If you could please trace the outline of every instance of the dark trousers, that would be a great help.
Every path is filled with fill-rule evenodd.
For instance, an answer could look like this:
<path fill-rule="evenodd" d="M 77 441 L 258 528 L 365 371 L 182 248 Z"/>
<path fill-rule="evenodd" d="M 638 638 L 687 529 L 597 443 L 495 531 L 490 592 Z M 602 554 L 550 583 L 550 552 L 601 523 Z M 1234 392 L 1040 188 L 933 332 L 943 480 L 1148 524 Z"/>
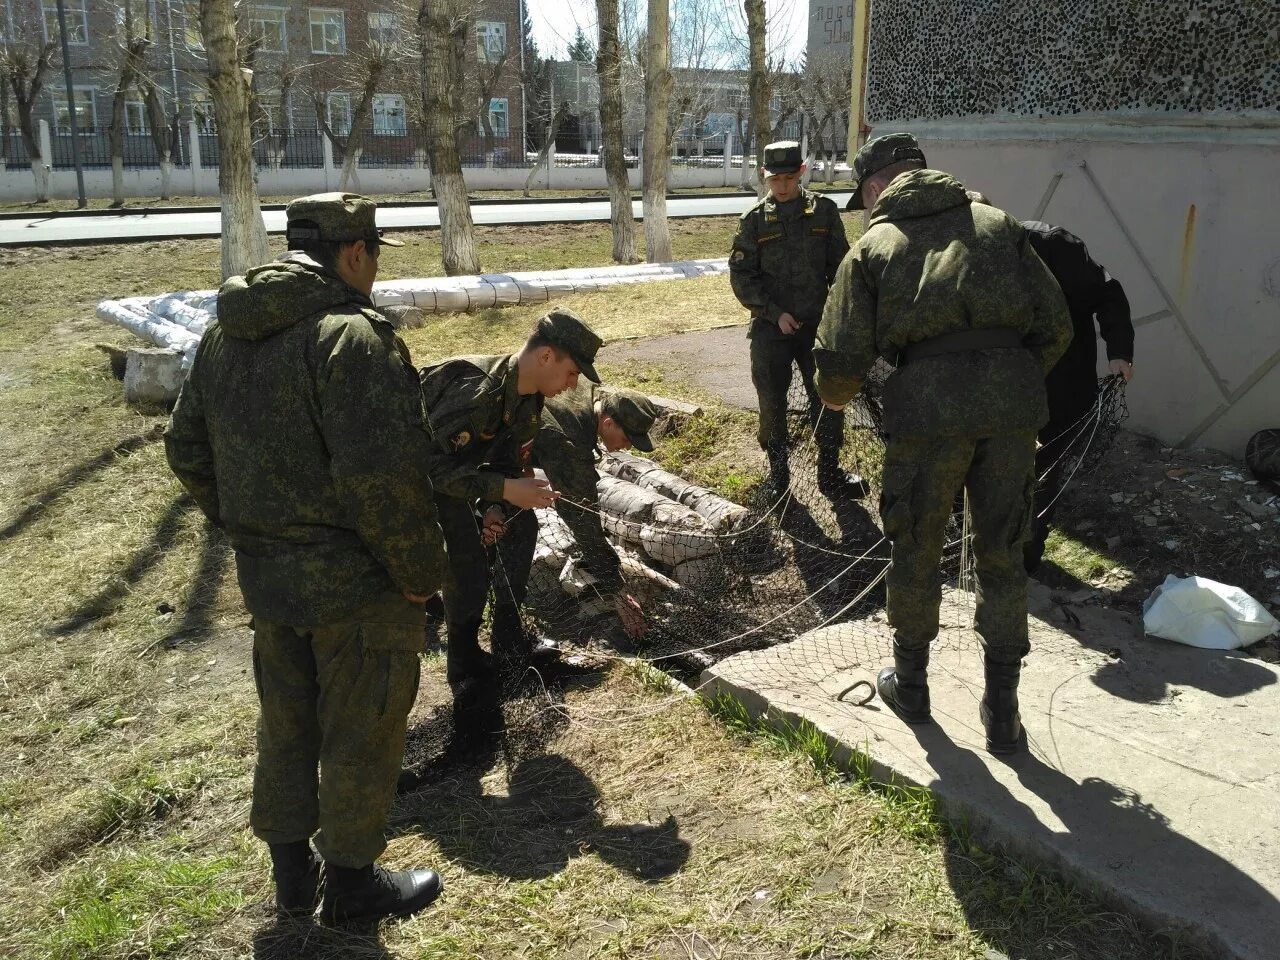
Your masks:
<path fill-rule="evenodd" d="M 1024 549 L 1024 565 L 1029 572 L 1034 571 L 1041 561 L 1052 521 L 1058 509 L 1064 484 L 1070 479 L 1066 472 L 1075 458 L 1064 460 L 1068 452 L 1079 449 L 1087 440 L 1092 424 L 1087 422 L 1096 398 L 1096 382 L 1091 381 L 1087 390 L 1080 386 L 1070 393 L 1050 397 L 1051 420 L 1038 433 L 1039 447 L 1036 454 L 1035 467 L 1037 482 L 1031 531 Z"/>
<path fill-rule="evenodd" d="M 812 352 L 814 338 L 799 333 L 789 338 L 780 339 L 757 336 L 750 340 L 751 379 L 757 392 L 759 411 L 758 441 L 763 450 L 785 447 L 787 437 L 788 396 L 793 377 L 793 363 L 799 367 L 801 378 L 809 403 L 810 423 L 817 423 L 817 445 L 820 450 L 838 451 L 843 439 L 844 413 L 824 409 L 814 384 L 815 364 Z"/>
<path fill-rule="evenodd" d="M 423 631 L 423 606 L 389 593 L 342 622 L 318 627 L 297 627 L 254 618 L 253 672 L 261 709 L 257 733 L 257 753 L 250 820 L 255 835 L 269 844 L 306 840 L 318 831 L 316 847 L 327 862 L 355 868 L 371 864 L 385 848 L 385 824 L 402 760 L 407 717 L 416 696 Z"/>
<path fill-rule="evenodd" d="M 895 633 L 895 646 L 906 651 L 925 649 L 938 634 L 941 593 L 940 562 L 945 545 L 946 528 L 957 492 L 963 487 L 969 495 L 977 578 L 976 627 L 986 653 L 996 662 L 1017 663 L 1028 651 L 1026 574 L 1022 562 L 1023 544 L 1029 532 L 1033 486 L 1034 435 L 1023 433 L 987 438 L 917 437 L 891 436 L 886 448 L 880 509 L 885 535 L 892 542 L 891 566 L 887 576 L 887 617 Z"/>

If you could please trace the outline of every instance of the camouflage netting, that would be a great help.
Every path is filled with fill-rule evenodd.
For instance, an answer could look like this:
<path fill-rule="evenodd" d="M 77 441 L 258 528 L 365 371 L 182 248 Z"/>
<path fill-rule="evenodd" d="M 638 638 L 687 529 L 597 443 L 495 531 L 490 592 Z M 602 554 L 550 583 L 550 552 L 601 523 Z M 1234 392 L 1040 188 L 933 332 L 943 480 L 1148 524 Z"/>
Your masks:
<path fill-rule="evenodd" d="M 882 535 L 877 507 L 883 447 L 879 398 L 882 379 L 874 378 L 845 415 L 844 466 L 868 480 L 872 492 L 862 501 L 848 494 L 829 497 L 818 488 L 813 416 L 797 376 L 789 416 L 792 479 L 788 492 L 775 501 L 735 504 L 660 468 L 656 463 L 629 454 L 611 455 L 601 464 L 599 517 L 621 555 L 629 590 L 640 599 L 650 622 L 647 636 L 634 643 L 623 635 L 611 603 L 596 592 L 590 572 L 582 567 L 571 532 L 555 510 L 538 510 L 539 534 L 524 612 L 529 628 L 561 642 L 569 662 L 592 669 L 615 657 L 633 656 L 689 678 L 708 665 L 742 650 L 773 646 L 831 622 L 867 623 L 859 663 L 868 667 L 889 660 L 891 652 L 884 620 L 884 580 L 889 561 L 889 545 Z M 1104 379 L 1094 411 L 1069 429 L 1062 473 L 1068 485 L 1104 455 L 1127 413 L 1121 379 Z M 522 676 L 504 678 L 506 729 L 537 739 L 536 731 L 566 720 L 552 684 L 532 670 Z M 958 498 L 939 572 L 949 604 L 971 605 L 972 580 L 962 499 Z M 971 631 L 943 633 L 936 644 L 978 645 Z M 507 590 L 505 572 L 498 568 L 493 579 L 497 594 Z"/>

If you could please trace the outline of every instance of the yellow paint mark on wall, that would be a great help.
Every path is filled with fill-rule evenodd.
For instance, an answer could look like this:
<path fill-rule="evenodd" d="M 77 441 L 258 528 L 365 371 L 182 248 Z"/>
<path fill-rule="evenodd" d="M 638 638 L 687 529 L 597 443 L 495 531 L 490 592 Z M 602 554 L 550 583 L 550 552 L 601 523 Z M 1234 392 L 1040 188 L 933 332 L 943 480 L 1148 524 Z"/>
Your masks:
<path fill-rule="evenodd" d="M 1179 285 L 1179 302 L 1185 306 L 1189 296 L 1192 274 L 1196 219 L 1196 204 L 1191 204 L 1188 209 L 1184 234 L 1180 264 Z"/>

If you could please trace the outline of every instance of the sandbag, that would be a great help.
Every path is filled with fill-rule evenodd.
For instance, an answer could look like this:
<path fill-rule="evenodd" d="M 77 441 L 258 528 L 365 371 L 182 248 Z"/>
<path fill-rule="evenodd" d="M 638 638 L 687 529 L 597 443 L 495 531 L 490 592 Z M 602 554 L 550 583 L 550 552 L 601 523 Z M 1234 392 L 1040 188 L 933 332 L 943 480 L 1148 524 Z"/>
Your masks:
<path fill-rule="evenodd" d="M 1280 630 L 1280 623 L 1256 600 L 1240 588 L 1194 576 L 1185 579 L 1170 574 L 1144 603 L 1144 629 L 1147 634 L 1206 649 L 1230 650 L 1255 643 Z"/>
<path fill-rule="evenodd" d="M 1250 438 L 1246 446 L 1245 462 L 1256 479 L 1280 483 L 1280 427 L 1257 432 Z"/>
<path fill-rule="evenodd" d="M 672 567 L 686 560 L 715 553 L 718 546 L 716 538 L 705 520 L 693 510 L 655 492 L 606 474 L 598 479 L 597 488 L 604 530 L 625 542 L 640 546 L 646 555 L 662 564 Z"/>
<path fill-rule="evenodd" d="M 692 509 L 706 520 L 711 530 L 719 534 L 730 533 L 746 525 L 750 519 L 750 513 L 746 508 L 725 499 L 705 488 L 689 482 L 678 475 L 665 470 L 649 460 L 626 452 L 614 452 L 605 457 L 600 467 L 612 476 L 658 493 Z"/>

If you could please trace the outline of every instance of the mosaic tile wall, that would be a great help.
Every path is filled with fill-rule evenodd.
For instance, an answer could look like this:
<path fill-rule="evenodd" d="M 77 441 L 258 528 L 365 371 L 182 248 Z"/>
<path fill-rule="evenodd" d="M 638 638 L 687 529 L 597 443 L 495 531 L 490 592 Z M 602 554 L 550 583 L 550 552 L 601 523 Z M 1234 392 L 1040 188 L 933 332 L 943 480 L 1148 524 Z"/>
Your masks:
<path fill-rule="evenodd" d="M 1160 114 L 1280 110 L 1280 0 L 940 0 L 875 0 L 872 17 L 867 99 L 869 121 L 944 119 L 993 114 L 1020 117 L 1064 116 L 1101 113 Z"/>

